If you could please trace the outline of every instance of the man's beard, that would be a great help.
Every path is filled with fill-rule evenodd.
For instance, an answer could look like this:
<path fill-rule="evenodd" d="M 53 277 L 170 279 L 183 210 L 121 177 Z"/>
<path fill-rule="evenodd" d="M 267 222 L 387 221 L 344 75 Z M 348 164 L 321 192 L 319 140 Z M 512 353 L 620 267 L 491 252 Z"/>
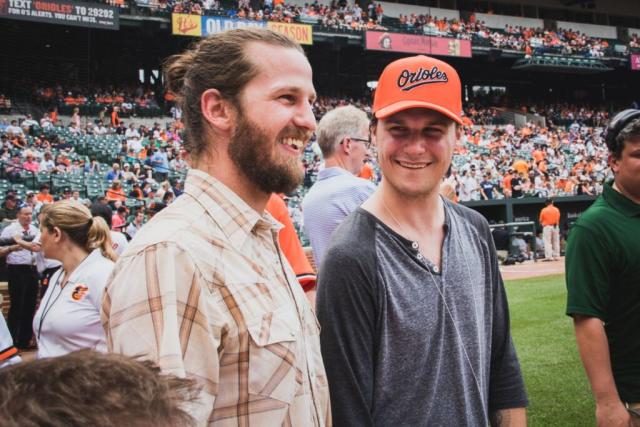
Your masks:
<path fill-rule="evenodd" d="M 239 170 L 254 184 L 262 191 L 266 193 L 289 193 L 296 189 L 302 182 L 304 174 L 298 161 L 290 156 L 282 155 L 280 161 L 273 158 L 278 154 L 272 154 L 275 150 L 279 153 L 279 148 L 273 146 L 279 144 L 283 137 L 293 137 L 306 141 L 309 137 L 299 130 L 284 130 L 273 143 L 256 124 L 248 120 L 243 113 L 239 112 L 237 126 L 228 148 L 229 156 Z"/>

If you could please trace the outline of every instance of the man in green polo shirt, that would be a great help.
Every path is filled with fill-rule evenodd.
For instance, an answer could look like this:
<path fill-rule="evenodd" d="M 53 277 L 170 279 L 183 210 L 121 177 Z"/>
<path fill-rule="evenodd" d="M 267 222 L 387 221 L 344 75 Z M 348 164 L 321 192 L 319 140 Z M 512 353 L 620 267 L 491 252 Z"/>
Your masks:
<path fill-rule="evenodd" d="M 596 404 L 596 417 L 599 426 L 640 426 L 640 369 L 640 110 L 625 110 L 614 117 L 604 136 L 610 153 L 609 162 L 615 181 L 605 184 L 603 193 L 573 226 L 569 235 L 566 253 L 566 278 L 568 291 L 567 314 L 573 317 L 578 348 L 590 383 Z"/>

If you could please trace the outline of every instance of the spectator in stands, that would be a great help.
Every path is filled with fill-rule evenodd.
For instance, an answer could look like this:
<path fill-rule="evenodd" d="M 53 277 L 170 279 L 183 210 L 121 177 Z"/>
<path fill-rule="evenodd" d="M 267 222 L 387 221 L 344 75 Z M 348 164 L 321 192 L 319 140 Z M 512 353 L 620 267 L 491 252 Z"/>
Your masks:
<path fill-rule="evenodd" d="M 19 207 L 18 205 L 19 201 L 15 195 L 9 193 L 6 197 L 0 209 L 0 221 L 11 220 L 15 220 L 19 211 Z"/>
<path fill-rule="evenodd" d="M 317 180 L 306 195 L 302 203 L 302 210 L 304 217 L 305 231 L 311 242 L 315 264 L 320 268 L 324 253 L 334 230 L 344 219 L 347 215 L 355 210 L 374 192 L 376 187 L 372 182 L 355 176 L 359 173 L 368 154 L 371 143 L 369 133 L 369 120 L 365 112 L 352 106 L 343 106 L 328 112 L 318 124 L 317 139 L 324 158 L 325 168 L 319 172 Z"/>
<path fill-rule="evenodd" d="M 36 197 L 37 201 L 44 204 L 51 203 L 53 202 L 53 197 L 50 193 L 50 188 L 48 184 L 42 184 Z"/>
<path fill-rule="evenodd" d="M 126 199 L 126 195 L 122 187 L 120 180 L 116 179 L 112 183 L 111 187 L 106 191 L 105 195 L 108 201 L 119 201 L 124 202 Z"/>
<path fill-rule="evenodd" d="M 145 217 L 145 212 L 141 209 L 136 212 L 133 220 L 126 228 L 126 234 L 132 239 L 133 239 L 144 223 Z"/>
<path fill-rule="evenodd" d="M 128 212 L 127 208 L 123 206 L 117 207 L 116 213 L 112 216 L 111 225 L 111 229 L 115 231 L 122 232 L 125 225 L 126 227 L 126 223 Z"/>
<path fill-rule="evenodd" d="M 111 304 L 105 306 L 104 316 L 113 351 L 146 355 L 170 370 L 177 361 L 186 376 L 198 377 L 203 384 L 220 384 L 215 390 L 207 386 L 199 396 L 199 408 L 191 412 L 200 424 L 224 416 L 230 424 L 241 418 L 252 424 L 329 425 L 329 402 L 314 316 L 301 288 L 290 285 L 296 277 L 272 239 L 277 226 L 263 210 L 272 192 L 291 192 L 302 182 L 300 155 L 316 126 L 310 105 L 315 97 L 311 68 L 300 46 L 288 37 L 266 29 L 249 28 L 212 34 L 184 53 L 168 59 L 164 76 L 169 89 L 177 96 L 185 120 L 186 146 L 192 163 L 181 199 L 156 216 L 138 234 L 129 255 L 121 260 L 106 290 Z M 291 354 L 308 354 L 285 363 L 268 349 L 284 345 Z M 218 403 L 225 400 L 248 409 L 242 414 L 221 412 Z M 273 317 L 260 335 L 246 320 L 252 318 Z M 281 369 L 268 387 L 250 380 Z M 140 303 L 147 307 L 149 297 L 159 297 L 160 306 L 139 312 Z M 163 335 L 160 346 L 140 337 L 153 336 L 155 331 Z M 150 319 L 158 314 L 169 321 L 158 329 Z M 254 393 L 261 394 L 262 407 L 251 405 Z M 198 272 L 214 273 L 216 286 Z M 228 356 L 232 353 L 252 355 L 244 361 Z M 261 291 L 240 284 L 260 282 Z M 186 340 L 180 338 L 179 329 L 191 330 Z M 178 360 L 168 364 L 167 354 L 178 355 Z M 277 390 L 298 390 L 284 397 Z M 213 272 L 220 268 L 226 272 L 223 278 Z M 194 310 L 174 310 L 184 304 Z M 237 332 L 224 335 L 227 326 Z M 280 267 L 273 269 L 273 260 L 279 260 Z M 269 120 L 264 122 L 264 112 L 269 111 Z M 264 344 L 255 352 L 255 342 Z M 199 295 L 196 302 L 187 295 Z M 302 386 L 295 378 L 302 374 Z M 286 312 L 294 316 L 277 317 Z M 260 272 L 269 270 L 269 278 Z"/>
<path fill-rule="evenodd" d="M 121 121 L 119 117 L 119 107 L 115 106 L 114 105 L 111 115 L 111 126 L 115 128 L 121 126 Z"/>
<path fill-rule="evenodd" d="M 117 163 L 113 163 L 112 168 L 109 170 L 105 176 L 105 180 L 107 181 L 120 180 L 124 178 L 124 174 L 123 173 L 120 169 L 120 165 Z"/>
<path fill-rule="evenodd" d="M 12 157 L 10 162 L 4 166 L 4 174 L 8 177 L 9 181 L 13 183 L 21 181 L 22 177 L 22 164 L 19 153 L 12 156 Z"/>
<path fill-rule="evenodd" d="M 52 172 L 55 168 L 55 163 L 53 160 L 52 153 L 49 151 L 45 151 L 43 155 L 43 159 L 40 163 L 39 168 L 40 171 L 47 172 Z"/>
<path fill-rule="evenodd" d="M 154 175 L 154 179 L 158 182 L 162 182 L 166 180 L 168 176 L 169 170 L 169 162 L 167 152 L 165 146 L 161 146 L 152 156 L 151 160 L 153 167 Z"/>
<path fill-rule="evenodd" d="M 161 427 L 191 427 L 196 425 L 189 413 L 188 405 L 193 404 L 198 390 L 194 380 L 162 373 L 152 361 L 141 361 L 113 354 L 102 354 L 88 350 L 76 352 L 64 356 L 26 362 L 0 370 L 0 418 L 6 427 L 46 425 L 74 427 L 89 426 L 115 426 L 126 425 L 132 427 L 154 426 Z"/>
<path fill-rule="evenodd" d="M 17 136 L 23 136 L 24 134 L 23 130 L 22 129 L 18 124 L 17 120 L 11 120 L 10 124 L 5 130 L 6 133 L 10 135 Z"/>
<path fill-rule="evenodd" d="M 23 169 L 30 172 L 36 173 L 39 171 L 40 165 L 34 158 L 34 155 L 32 151 L 28 150 L 25 153 L 25 157 L 26 159 L 22 166 Z"/>

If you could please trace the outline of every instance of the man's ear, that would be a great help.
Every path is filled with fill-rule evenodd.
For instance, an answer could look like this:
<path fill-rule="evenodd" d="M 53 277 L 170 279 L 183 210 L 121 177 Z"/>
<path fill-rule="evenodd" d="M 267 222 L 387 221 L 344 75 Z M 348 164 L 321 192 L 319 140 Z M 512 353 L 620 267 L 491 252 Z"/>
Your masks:
<path fill-rule="evenodd" d="M 223 133 L 229 132 L 232 128 L 235 115 L 235 109 L 230 102 L 223 97 L 219 90 L 215 89 L 207 89 L 201 96 L 201 110 L 204 118 L 215 131 Z"/>
<path fill-rule="evenodd" d="M 347 137 L 345 137 L 341 140 L 343 141 L 339 144 L 338 144 L 343 153 L 348 154 L 351 152 L 351 140 Z"/>
<path fill-rule="evenodd" d="M 619 160 L 615 155 L 610 153 L 608 157 L 608 163 L 613 173 L 615 174 L 618 172 L 619 168 Z"/>

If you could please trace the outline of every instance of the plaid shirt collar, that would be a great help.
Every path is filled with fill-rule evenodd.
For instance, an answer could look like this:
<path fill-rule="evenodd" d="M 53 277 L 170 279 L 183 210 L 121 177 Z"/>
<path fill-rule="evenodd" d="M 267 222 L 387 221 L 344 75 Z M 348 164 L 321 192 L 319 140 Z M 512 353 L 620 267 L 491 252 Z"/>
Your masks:
<path fill-rule="evenodd" d="M 277 233 L 283 226 L 266 211 L 260 214 L 250 207 L 246 202 L 230 189 L 218 180 L 201 170 L 191 169 L 188 173 L 185 183 L 184 193 L 194 198 L 221 229 L 230 242 L 237 248 L 243 247 L 246 241 L 251 235 L 263 231 L 270 231 Z"/>

